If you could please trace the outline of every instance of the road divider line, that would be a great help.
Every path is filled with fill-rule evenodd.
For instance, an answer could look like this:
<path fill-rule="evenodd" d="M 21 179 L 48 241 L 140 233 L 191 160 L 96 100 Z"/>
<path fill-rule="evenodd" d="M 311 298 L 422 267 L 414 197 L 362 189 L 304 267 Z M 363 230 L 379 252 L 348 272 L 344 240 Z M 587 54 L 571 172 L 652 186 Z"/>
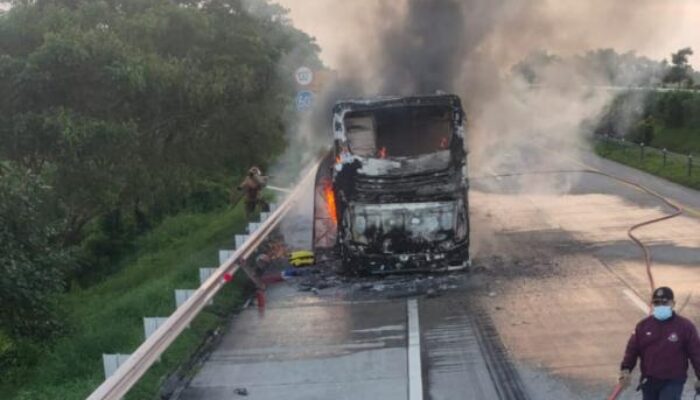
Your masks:
<path fill-rule="evenodd" d="M 420 337 L 419 316 L 417 299 L 408 299 L 407 304 L 408 332 L 408 344 L 407 348 L 408 356 L 408 360 L 409 400 L 423 400 L 423 395 L 422 373 L 421 358 Z"/>
<path fill-rule="evenodd" d="M 645 302 L 635 293 L 629 289 L 622 289 L 623 293 L 631 300 L 633 304 L 639 308 L 645 315 L 648 315 L 650 310 L 650 305 Z"/>

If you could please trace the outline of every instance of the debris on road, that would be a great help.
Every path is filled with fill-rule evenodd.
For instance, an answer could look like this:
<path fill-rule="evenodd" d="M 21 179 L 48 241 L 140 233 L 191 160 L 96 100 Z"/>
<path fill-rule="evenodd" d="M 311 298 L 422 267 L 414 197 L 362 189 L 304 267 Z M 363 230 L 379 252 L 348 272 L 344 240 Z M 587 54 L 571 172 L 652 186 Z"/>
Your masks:
<path fill-rule="evenodd" d="M 462 272 L 450 273 L 439 275 L 414 274 L 410 275 L 395 275 L 372 277 L 349 277 L 316 268 L 310 268 L 303 271 L 309 271 L 304 275 L 285 275 L 285 280 L 296 285 L 298 292 L 309 292 L 319 296 L 326 296 L 358 298 L 397 298 L 417 296 L 437 297 L 444 293 L 458 288 L 470 276 Z"/>

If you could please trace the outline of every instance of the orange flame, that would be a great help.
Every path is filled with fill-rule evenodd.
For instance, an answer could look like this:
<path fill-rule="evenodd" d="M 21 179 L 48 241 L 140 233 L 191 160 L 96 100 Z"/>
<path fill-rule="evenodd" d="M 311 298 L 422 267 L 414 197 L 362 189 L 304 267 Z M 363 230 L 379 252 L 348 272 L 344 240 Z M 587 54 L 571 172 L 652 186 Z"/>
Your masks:
<path fill-rule="evenodd" d="M 338 222 L 337 220 L 338 216 L 337 215 L 336 201 L 335 194 L 330 184 L 324 185 L 324 197 L 326 201 L 328 212 L 336 226 Z"/>
<path fill-rule="evenodd" d="M 387 155 L 387 151 L 386 147 L 381 147 L 378 152 L 379 159 L 380 158 L 382 159 L 386 158 Z"/>

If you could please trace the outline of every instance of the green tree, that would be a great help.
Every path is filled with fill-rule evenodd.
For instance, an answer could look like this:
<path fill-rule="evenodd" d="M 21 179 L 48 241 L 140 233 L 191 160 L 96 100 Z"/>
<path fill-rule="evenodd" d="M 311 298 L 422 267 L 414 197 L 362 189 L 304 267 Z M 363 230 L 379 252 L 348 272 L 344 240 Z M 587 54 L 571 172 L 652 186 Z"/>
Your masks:
<path fill-rule="evenodd" d="M 680 51 L 671 54 L 671 59 L 672 65 L 664 77 L 664 83 L 674 83 L 681 87 L 684 85 L 688 87 L 693 86 L 693 81 L 692 74 L 693 70 L 689 63 L 689 56 L 693 55 L 693 50 L 689 47 L 678 50 Z"/>
<path fill-rule="evenodd" d="M 16 339 L 27 338 L 45 338 L 57 333 L 59 323 L 55 317 L 54 298 L 63 288 L 62 275 L 68 265 L 68 258 L 64 250 L 57 244 L 56 237 L 59 230 L 52 215 L 48 214 L 50 189 L 45 184 L 40 177 L 15 169 L 4 163 L 0 170 L 0 305 L 0 331 Z"/>
<path fill-rule="evenodd" d="M 39 191 L 47 200 L 32 204 L 30 209 L 11 211 L 28 218 L 34 215 L 52 216 L 49 220 L 27 219 L 29 232 L 7 231 L 7 244 L 23 235 L 33 238 L 31 249 L 46 241 L 64 253 L 74 255 L 79 267 L 67 269 L 70 281 L 88 276 L 103 277 L 104 262 L 112 264 L 135 236 L 164 216 L 188 208 L 213 207 L 225 203 L 225 188 L 251 164 L 266 165 L 284 150 L 289 111 L 294 95 L 293 71 L 301 64 L 319 67 L 318 48 L 310 37 L 290 26 L 286 10 L 262 0 L 16 0 L 0 19 L 0 160 L 23 174 L 4 182 L 11 186 L 40 180 L 25 190 Z M 22 265 L 21 274 L 43 273 L 48 264 L 44 259 L 14 254 L 6 265 Z M 33 310 L 38 304 L 22 293 L 20 281 L 6 280 L 2 289 Z M 5 316 L 5 329 L 23 331 L 21 313 L 14 320 Z M 50 290 L 40 278 L 36 283 L 44 294 L 61 287 L 61 274 L 56 274 L 56 287 Z M 27 192 L 12 192 L 14 197 L 5 199 L 7 208 Z"/>
<path fill-rule="evenodd" d="M 641 120 L 634 125 L 627 136 L 629 140 L 639 144 L 651 145 L 653 141 L 655 134 L 655 127 L 653 119 L 650 117 Z"/>
<path fill-rule="evenodd" d="M 223 176 L 222 171 L 234 175 L 253 163 L 264 165 L 284 148 L 285 112 L 293 97 L 292 72 L 303 59 L 317 64 L 317 48 L 309 37 L 289 26 L 284 9 L 259 1 L 213 0 L 209 1 L 121 0 L 41 0 L 18 2 L 0 23 L 0 86 L 7 95 L 0 99 L 0 158 L 9 159 L 39 174 L 50 173 L 65 213 L 65 243 L 71 245 L 81 242 L 86 225 L 99 215 L 118 209 L 173 210 L 184 204 L 202 180 Z M 245 12 L 246 7 L 256 10 L 256 16 Z"/>

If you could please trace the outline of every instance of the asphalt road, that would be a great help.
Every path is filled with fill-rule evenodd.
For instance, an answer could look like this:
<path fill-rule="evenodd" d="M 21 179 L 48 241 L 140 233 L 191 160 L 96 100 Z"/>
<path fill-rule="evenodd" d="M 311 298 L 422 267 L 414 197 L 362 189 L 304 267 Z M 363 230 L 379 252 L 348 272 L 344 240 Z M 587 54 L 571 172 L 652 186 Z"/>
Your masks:
<path fill-rule="evenodd" d="M 339 282 L 317 292 L 299 292 L 295 281 L 270 288 L 264 314 L 251 307 L 235 318 L 221 343 L 192 381 L 181 399 L 233 399 L 237 388 L 246 388 L 249 399 L 410 399 L 602 399 L 612 389 L 626 340 L 635 323 L 645 315 L 645 303 L 651 294 L 639 249 L 625 236 L 630 225 L 670 212 L 658 199 L 607 177 L 573 170 L 594 168 L 640 182 L 684 204 L 700 209 L 700 194 L 601 159 L 584 151 L 558 152 L 556 145 L 543 143 L 501 156 L 498 162 L 472 172 L 471 206 L 474 266 L 472 274 L 378 282 Z M 652 248 L 656 283 L 673 287 L 686 316 L 700 323 L 700 218 L 688 215 L 639 230 L 639 236 Z M 297 222 L 293 234 L 296 244 L 304 233 Z M 631 391 L 622 398 L 635 398 Z"/>

